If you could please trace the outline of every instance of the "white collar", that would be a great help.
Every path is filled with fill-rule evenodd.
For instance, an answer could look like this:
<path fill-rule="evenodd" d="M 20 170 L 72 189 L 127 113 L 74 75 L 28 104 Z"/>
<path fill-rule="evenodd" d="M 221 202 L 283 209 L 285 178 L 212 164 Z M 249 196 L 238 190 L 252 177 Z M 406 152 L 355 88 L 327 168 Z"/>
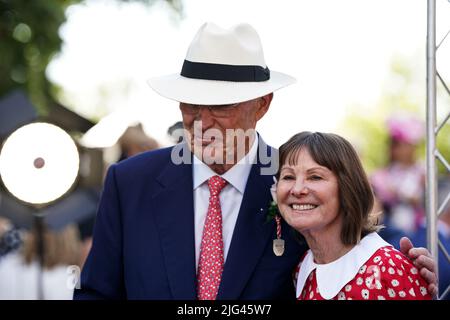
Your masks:
<path fill-rule="evenodd" d="M 241 193 L 244 193 L 248 177 L 252 166 L 255 162 L 257 154 L 258 146 L 259 139 L 257 134 L 255 134 L 255 138 L 251 147 L 248 153 L 242 159 L 226 172 L 220 176 L 223 178 L 236 189 Z M 194 155 L 193 158 L 193 186 L 194 190 L 204 183 L 206 181 L 213 176 L 218 175 L 204 163 Z"/>
<path fill-rule="evenodd" d="M 316 268 L 316 273 L 317 285 L 321 296 L 325 299 L 329 300 L 336 296 L 345 285 L 356 276 L 360 268 L 379 248 L 391 245 L 382 239 L 377 233 L 374 232 L 367 235 L 353 248 L 347 253 L 333 262 L 326 264 L 316 264 L 311 250 L 308 251 L 301 265 L 297 283 L 296 291 L 297 297 L 299 297 L 306 281 L 311 272 Z"/>

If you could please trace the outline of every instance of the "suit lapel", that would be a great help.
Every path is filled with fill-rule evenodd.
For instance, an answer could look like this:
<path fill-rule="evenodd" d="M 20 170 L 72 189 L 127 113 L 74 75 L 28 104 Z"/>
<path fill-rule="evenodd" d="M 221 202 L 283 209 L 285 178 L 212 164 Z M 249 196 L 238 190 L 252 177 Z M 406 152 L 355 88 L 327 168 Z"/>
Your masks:
<path fill-rule="evenodd" d="M 166 168 L 157 179 L 161 186 L 160 191 L 153 196 L 156 222 L 158 228 L 161 241 L 161 246 L 166 268 L 169 285 L 174 299 L 180 300 L 195 299 L 196 295 L 195 247 L 194 226 L 193 184 L 192 179 L 192 166 L 186 164 L 176 165 L 169 161 L 169 163 Z"/>
<path fill-rule="evenodd" d="M 270 193 L 270 187 L 273 182 L 271 175 L 261 175 L 260 170 L 262 166 L 259 162 L 253 165 L 248 180 L 232 239 L 229 252 L 225 262 L 221 285 L 219 289 L 218 299 L 227 300 L 239 299 L 244 288 L 272 236 L 274 233 L 274 223 L 266 223 L 266 212 L 271 198 Z"/>

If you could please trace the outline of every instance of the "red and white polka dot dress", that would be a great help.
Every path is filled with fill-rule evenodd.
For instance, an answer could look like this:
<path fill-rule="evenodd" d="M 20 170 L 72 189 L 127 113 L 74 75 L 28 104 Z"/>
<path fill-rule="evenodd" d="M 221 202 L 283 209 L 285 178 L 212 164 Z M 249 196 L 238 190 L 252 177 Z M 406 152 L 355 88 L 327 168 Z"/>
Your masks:
<path fill-rule="evenodd" d="M 418 269 L 411 263 L 409 259 L 400 252 L 391 246 L 385 246 L 380 248 L 362 265 L 354 278 L 343 286 L 342 289 L 331 300 L 431 300 L 431 297 L 427 290 L 427 283 L 420 275 Z M 309 275 L 298 298 L 300 300 L 324 300 L 318 287 L 316 276 L 316 268 Z"/>

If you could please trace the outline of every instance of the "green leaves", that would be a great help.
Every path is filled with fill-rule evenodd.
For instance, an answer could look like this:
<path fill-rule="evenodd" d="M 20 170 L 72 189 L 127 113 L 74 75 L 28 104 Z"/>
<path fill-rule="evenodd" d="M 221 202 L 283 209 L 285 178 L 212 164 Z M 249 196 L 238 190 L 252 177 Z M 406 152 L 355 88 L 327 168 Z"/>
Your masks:
<path fill-rule="evenodd" d="M 267 212 L 266 221 L 267 223 L 274 219 L 276 215 L 279 215 L 279 212 L 278 207 L 275 201 L 272 201 L 270 204 L 270 205 Z"/>

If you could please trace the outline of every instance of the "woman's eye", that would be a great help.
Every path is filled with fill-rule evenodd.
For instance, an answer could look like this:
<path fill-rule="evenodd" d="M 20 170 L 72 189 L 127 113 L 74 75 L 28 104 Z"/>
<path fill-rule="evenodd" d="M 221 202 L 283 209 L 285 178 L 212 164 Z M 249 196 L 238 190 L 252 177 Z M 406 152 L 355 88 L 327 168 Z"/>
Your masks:
<path fill-rule="evenodd" d="M 282 176 L 281 179 L 284 180 L 289 180 L 296 179 L 292 176 L 290 175 L 284 175 L 286 176 Z"/>
<path fill-rule="evenodd" d="M 322 180 L 322 177 L 317 175 L 314 175 L 309 178 L 312 180 Z"/>

